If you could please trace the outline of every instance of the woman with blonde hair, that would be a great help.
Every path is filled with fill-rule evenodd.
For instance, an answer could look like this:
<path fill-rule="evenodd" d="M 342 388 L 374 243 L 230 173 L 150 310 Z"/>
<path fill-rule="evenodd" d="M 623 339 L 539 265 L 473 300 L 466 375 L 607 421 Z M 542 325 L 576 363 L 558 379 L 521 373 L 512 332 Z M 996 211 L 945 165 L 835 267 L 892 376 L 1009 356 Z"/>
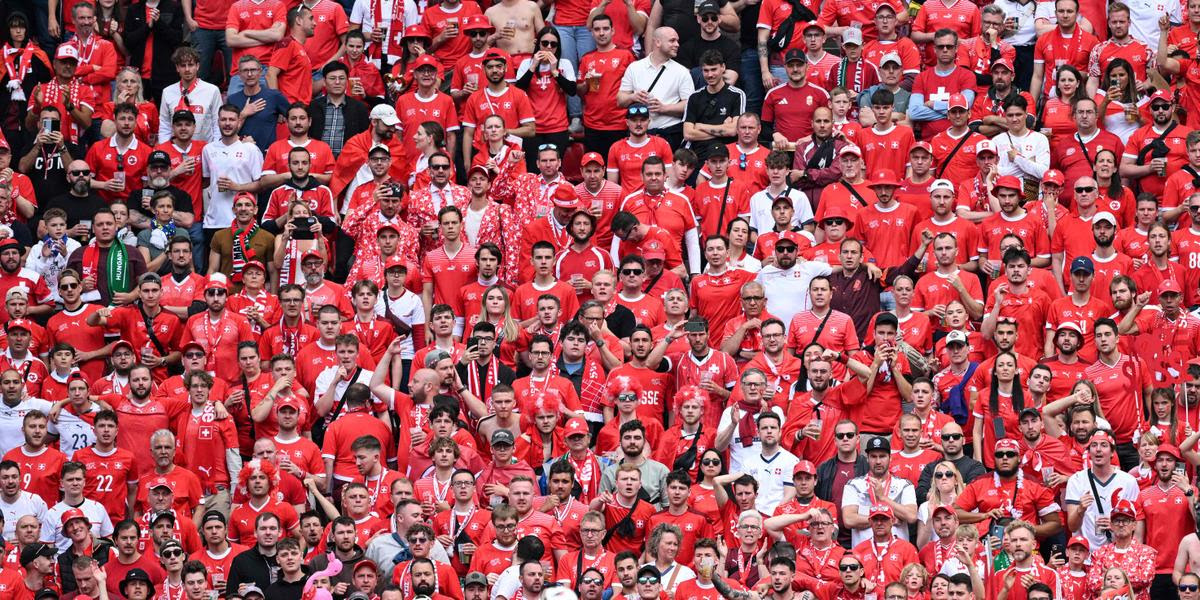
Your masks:
<path fill-rule="evenodd" d="M 114 98 L 99 105 L 93 115 L 93 120 L 101 123 L 101 136 L 105 138 L 112 137 L 116 131 L 114 111 L 116 105 L 126 103 L 136 105 L 138 113 L 134 134 L 139 142 L 153 145 L 157 143 L 159 116 L 157 105 L 145 98 L 142 79 L 135 67 L 124 67 L 118 72 L 113 84 L 115 91 Z"/>
<path fill-rule="evenodd" d="M 480 311 L 468 319 L 464 326 L 463 339 L 469 339 L 476 323 L 485 322 L 492 324 L 496 329 L 496 347 L 499 353 L 498 357 L 503 364 L 515 369 L 516 353 L 514 344 L 521 330 L 511 314 L 511 300 L 509 290 L 499 283 L 487 288 L 482 295 Z"/>
<path fill-rule="evenodd" d="M 965 485 L 962 475 L 952 461 L 940 461 L 935 466 L 932 473 L 932 479 L 926 502 L 922 503 L 918 508 L 917 537 L 916 543 L 919 548 L 930 542 L 935 542 L 940 538 L 932 529 L 931 524 L 934 508 L 943 505 L 953 505 L 964 489 Z"/>
<path fill-rule="evenodd" d="M 905 586 L 908 596 L 908 600 L 929 600 L 929 589 L 927 585 L 929 581 L 929 572 L 921 563 L 910 563 L 901 570 L 899 577 L 898 582 Z"/>
<path fill-rule="evenodd" d="M 678 585 L 688 580 L 696 578 L 696 574 L 691 568 L 676 561 L 683 538 L 682 531 L 677 525 L 669 523 L 660 523 L 652 531 L 646 545 L 646 562 L 653 564 L 658 568 L 661 574 L 662 591 L 673 597 Z"/>

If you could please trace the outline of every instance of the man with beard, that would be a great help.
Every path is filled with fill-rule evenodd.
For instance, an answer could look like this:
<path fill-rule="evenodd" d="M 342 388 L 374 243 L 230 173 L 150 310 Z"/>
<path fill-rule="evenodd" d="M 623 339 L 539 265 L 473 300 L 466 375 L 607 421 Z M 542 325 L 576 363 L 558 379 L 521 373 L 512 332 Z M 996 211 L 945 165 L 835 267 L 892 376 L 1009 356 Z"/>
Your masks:
<path fill-rule="evenodd" d="M 262 153 L 252 141 L 244 141 L 239 136 L 239 127 L 241 123 L 240 108 L 227 103 L 218 110 L 217 123 L 221 138 L 206 145 L 202 151 L 202 167 L 203 183 L 208 192 L 208 198 L 205 203 L 202 226 L 206 237 L 211 240 L 214 234 L 237 218 L 235 208 L 237 200 L 244 192 L 252 195 L 262 187 L 258 182 L 262 167 Z M 209 273 L 216 270 L 215 265 L 208 265 Z M 230 275 L 230 267 L 226 264 L 223 271 Z"/>
<path fill-rule="evenodd" d="M 237 347 L 240 342 L 254 341 L 254 333 L 247 318 L 227 310 L 226 303 L 229 291 L 228 281 L 222 273 L 212 273 L 208 279 L 204 292 L 207 311 L 189 318 L 179 342 L 184 346 L 191 342 L 196 341 L 204 348 L 208 359 L 204 369 L 215 374 L 223 380 L 232 381 L 236 380 L 240 373 L 237 365 Z M 241 199 L 238 204 L 244 204 L 248 199 Z"/>
<path fill-rule="evenodd" d="M 53 76 L 49 81 L 40 83 L 33 89 L 29 99 L 29 109 L 26 113 L 24 123 L 26 131 L 40 130 L 37 120 L 42 111 L 48 108 L 55 108 L 63 120 L 56 130 L 62 131 L 69 144 L 78 145 L 93 121 L 92 116 L 98 102 L 91 86 L 84 84 L 81 77 L 77 77 L 77 69 L 80 59 L 77 47 L 71 44 L 60 44 L 54 53 L 53 68 Z"/>
<path fill-rule="evenodd" d="M 22 373 L 27 392 L 32 396 L 39 396 L 44 395 L 41 390 L 49 375 L 45 362 L 35 355 L 31 348 L 34 324 L 29 320 L 22 318 L 14 318 L 6 324 L 8 348 L 0 352 L 0 370 L 12 369 Z M 55 396 L 55 400 L 62 400 L 60 396 Z"/>
<path fill-rule="evenodd" d="M 872 514 L 880 505 L 888 509 L 889 521 L 895 521 L 891 528 L 900 540 L 908 540 L 908 524 L 916 520 L 916 504 L 914 487 L 907 480 L 891 477 L 890 472 L 891 450 L 887 437 L 870 437 L 864 445 L 867 469 L 865 473 L 850 480 L 841 498 L 841 512 L 845 526 L 850 532 L 852 547 L 870 539 L 872 535 Z M 841 448 L 839 447 L 839 462 L 841 459 Z"/>
<path fill-rule="evenodd" d="M 1187 534 L 1195 531 L 1194 509 L 1197 499 L 1196 489 L 1189 481 L 1186 475 L 1176 470 L 1176 466 L 1184 464 L 1178 447 L 1163 442 L 1158 448 L 1154 462 L 1155 480 L 1153 484 L 1141 489 L 1137 503 L 1144 517 L 1144 539 L 1151 547 L 1165 549 L 1157 554 L 1154 581 L 1150 589 L 1151 598 L 1170 597 L 1168 591 L 1174 587 L 1171 577 L 1176 562 L 1170 549 L 1181 548 L 1180 543 Z"/>
<path fill-rule="evenodd" d="M 1178 123 L 1172 94 L 1165 90 L 1161 90 L 1151 96 L 1149 105 L 1151 121 L 1134 132 L 1126 142 L 1125 151 L 1121 158 L 1120 175 L 1131 180 L 1137 180 L 1141 191 L 1161 197 L 1165 189 L 1165 181 L 1188 164 L 1187 152 L 1185 140 L 1191 129 Z"/>
<path fill-rule="evenodd" d="M 119 416 L 121 425 L 118 436 L 118 447 L 133 452 L 139 472 L 148 473 L 158 460 L 152 453 L 145 452 L 147 448 L 151 448 L 152 435 L 161 430 L 167 430 L 171 423 L 187 406 L 183 403 L 151 398 L 153 380 L 150 368 L 143 365 L 137 365 L 130 370 L 128 376 L 128 389 L 124 392 L 125 398 L 102 398 L 111 405 Z"/>
<path fill-rule="evenodd" d="M 1029 277 L 1031 258 L 1025 250 L 1011 248 L 1003 254 L 1004 282 L 996 286 L 994 294 L 988 299 L 988 304 L 981 328 L 984 337 L 990 339 L 994 337 L 998 322 L 1002 317 L 1016 322 L 1019 333 L 1014 349 L 1022 356 L 1033 357 L 1041 353 L 1045 325 L 1051 302 L 1045 291 L 1032 286 Z"/>
<path fill-rule="evenodd" d="M 1079 322 L 1066 320 L 1059 323 L 1053 330 L 1053 334 L 1047 336 L 1054 350 L 1039 362 L 1051 369 L 1052 376 L 1047 397 L 1057 399 L 1061 398 L 1069 394 L 1075 383 L 1083 379 L 1083 373 L 1089 362 L 1079 357 L 1079 351 L 1084 342 L 1083 326 Z M 1083 323 L 1091 322 L 1087 318 Z"/>
<path fill-rule="evenodd" d="M 117 238 L 116 220 L 111 209 L 99 208 L 94 215 L 92 229 L 95 236 L 91 242 L 72 253 L 66 267 L 80 272 L 83 278 L 84 301 L 97 302 L 103 305 L 126 304 L 136 299 L 138 292 L 132 291 L 133 283 L 147 270 L 144 258 L 135 248 L 129 247 Z"/>
<path fill-rule="evenodd" d="M 313 215 L 322 221 L 322 230 L 327 231 L 336 231 L 336 224 L 331 220 L 336 216 L 335 201 L 329 188 L 321 183 L 316 174 L 312 173 L 314 154 L 300 144 L 288 150 L 283 164 L 287 170 L 271 192 L 263 218 L 263 226 L 275 233 L 282 230 L 288 219 L 291 202 L 298 200 L 308 205 Z M 292 112 L 303 112 L 305 108 L 298 106 Z M 312 141 L 319 144 L 324 142 Z"/>
<path fill-rule="evenodd" d="M 1002 519 L 1023 519 L 1033 524 L 1039 538 L 1045 538 L 1061 530 L 1060 509 L 1051 490 L 1035 480 L 1017 476 L 1020 469 L 1020 445 L 1015 439 L 1005 438 L 996 442 L 994 449 L 996 470 L 992 478 L 980 477 L 968 484 L 956 502 L 958 520 L 964 524 L 976 524 L 981 536 L 988 531 L 988 527 Z M 1023 479 L 1018 486 L 1018 479 Z"/>
<path fill-rule="evenodd" d="M 645 456 L 646 430 L 640 421 L 636 420 L 623 424 L 620 430 L 620 443 L 622 454 L 621 460 L 605 467 L 602 474 L 600 485 L 601 493 L 617 490 L 617 476 L 619 468 L 623 465 L 634 465 L 641 473 L 638 489 L 643 490 L 651 503 L 666 506 L 661 494 L 665 491 L 665 481 L 669 470 L 666 466 Z"/>
<path fill-rule="evenodd" d="M 963 478 L 964 483 L 969 484 L 987 473 L 983 465 L 964 452 L 965 441 L 962 427 L 956 423 L 952 422 L 943 426 L 940 433 L 940 440 L 942 451 L 942 458 L 931 462 L 924 467 L 919 480 L 917 490 L 917 497 L 919 502 L 924 502 L 932 485 L 937 466 L 940 462 L 947 461 L 953 463 Z"/>
<path fill-rule="evenodd" d="M 809 284 L 814 277 L 827 276 L 833 272 L 828 263 L 817 261 L 808 261 L 798 256 L 798 252 L 801 235 L 794 232 L 781 232 L 774 248 L 775 263 L 763 266 L 755 280 L 763 285 L 764 296 L 771 300 L 771 313 L 785 323 L 791 323 L 795 316 L 811 307 L 808 292 Z"/>
<path fill-rule="evenodd" d="M 473 154 L 482 147 L 482 138 L 477 133 L 487 115 L 498 114 L 504 117 L 507 134 L 522 138 L 532 137 L 535 132 L 535 119 L 528 95 L 523 91 L 508 83 L 505 78 L 510 60 L 508 53 L 498 47 L 485 51 L 481 61 L 488 86 L 475 92 L 466 99 L 462 112 L 463 144 L 463 165 L 472 165 Z"/>
<path fill-rule="evenodd" d="M 132 180 L 131 185 L 136 185 L 136 181 L 143 181 L 142 188 L 132 188 L 132 192 L 128 195 L 128 204 L 131 208 L 130 213 L 130 224 L 135 227 L 153 226 L 149 219 L 153 217 L 153 205 L 151 199 L 160 191 L 168 192 L 177 208 L 172 214 L 172 220 L 182 229 L 186 230 L 194 220 L 195 211 L 193 198 L 182 189 L 173 185 L 171 178 L 171 158 L 169 153 L 163 150 L 155 150 L 147 156 L 146 173 L 144 180 Z M 185 231 L 181 231 L 181 235 L 187 235 Z M 168 240 L 175 236 L 167 235 Z"/>
<path fill-rule="evenodd" d="M 275 141 L 266 151 L 264 157 L 263 174 L 261 180 L 264 188 L 271 189 L 296 176 L 290 172 L 291 152 L 296 149 L 304 149 L 310 154 L 309 175 L 322 188 L 328 191 L 327 187 L 332 177 L 334 158 L 329 145 L 322 141 L 309 137 L 311 121 L 306 105 L 294 103 L 287 110 L 286 120 L 289 134 L 288 139 Z"/>
<path fill-rule="evenodd" d="M 27 311 L 28 317 L 39 317 L 50 314 L 54 308 L 49 289 L 43 276 L 35 270 L 24 268 L 22 257 L 23 248 L 20 242 L 10 237 L 0 241 L 0 297 L 6 297 L 8 290 L 15 288 L 24 288 L 33 292 Z M 6 309 L 0 309 L 0 316 L 5 320 L 11 318 Z"/>
<path fill-rule="evenodd" d="M 61 113 L 56 107 L 46 106 L 38 114 L 38 124 L 49 120 L 51 124 L 50 132 L 39 128 L 36 136 L 28 141 L 28 148 L 21 148 L 22 153 L 15 166 L 15 170 L 28 175 L 30 184 L 41 200 L 35 208 L 35 215 L 31 222 L 41 220 L 37 217 L 51 206 L 51 202 L 64 209 L 70 204 L 62 196 L 71 189 L 71 179 L 68 175 L 67 166 L 73 162 L 72 148 L 65 143 L 61 127 Z M 97 207 L 103 205 L 98 195 L 90 191 L 90 185 L 81 195 L 90 196 L 96 201 L 90 205 Z M 72 227 L 78 224 L 79 215 L 69 212 L 68 215 L 75 218 L 67 223 Z M 83 153 L 81 148 L 77 155 L 82 159 Z M 75 208 L 86 210 L 87 204 Z"/>
<path fill-rule="evenodd" d="M 1056 299 L 1051 302 L 1045 328 L 1047 332 L 1053 331 L 1066 322 L 1091 323 L 1097 318 L 1108 313 L 1109 303 L 1092 295 L 1096 266 L 1092 259 L 1085 255 L 1079 255 L 1069 261 L 1069 275 L 1065 275 L 1071 286 L 1069 295 Z M 1094 342 L 1091 336 L 1085 333 L 1076 348 L 1085 360 L 1093 360 L 1095 356 Z M 1052 355 L 1053 339 L 1047 334 L 1044 355 Z M 1090 226 L 1081 222 L 1082 228 L 1074 234 L 1081 237 L 1085 236 Z M 1060 270 L 1068 265 L 1063 264 L 1061 255 L 1056 261 Z M 1080 193 L 1076 200 L 1077 205 L 1083 200 L 1084 194 Z M 1060 219 L 1059 226 L 1066 226 Z M 1082 177 L 1081 181 L 1091 179 Z"/>
<path fill-rule="evenodd" d="M 602 270 L 611 270 L 615 268 L 610 254 L 599 249 L 593 242 L 597 221 L 593 214 L 577 204 L 573 212 L 566 209 L 559 209 L 557 205 L 551 215 L 546 217 L 548 224 L 550 219 L 558 219 L 559 210 L 569 211 L 570 215 L 562 226 L 569 236 L 569 243 L 558 251 L 554 263 L 554 272 L 556 280 L 568 280 L 575 289 L 580 305 L 592 299 L 591 288 L 591 281 L 595 274 Z"/>
<path fill-rule="evenodd" d="M 453 600 L 453 597 L 438 592 L 437 575 L 434 564 L 429 558 L 414 558 L 409 565 L 409 571 L 411 590 L 403 595 L 403 600 L 411 600 L 418 597 L 425 597 L 431 600 Z M 538 593 L 525 597 L 532 599 L 540 598 L 540 572 L 539 574 Z M 528 564 L 541 565 L 535 561 Z"/>
<path fill-rule="evenodd" d="M 366 130 L 347 139 L 335 164 L 334 175 L 329 185 L 335 198 L 342 198 L 344 192 L 346 201 L 341 208 L 349 209 L 355 207 L 351 198 L 358 197 L 357 188 L 371 179 L 376 169 L 369 167 L 368 153 L 378 146 L 384 146 L 393 158 L 403 156 L 402 140 L 396 134 L 400 120 L 392 106 L 384 104 L 373 107 L 370 113 L 370 125 Z M 402 181 L 404 176 L 404 161 L 393 160 L 386 173 L 395 181 Z"/>
<path fill-rule="evenodd" d="M 1038 408 L 1026 407 L 1019 415 L 1019 428 L 1021 435 L 1019 442 L 1022 456 L 1021 465 L 1025 478 L 1039 481 L 1057 493 L 1066 482 L 1068 476 L 1077 469 L 1070 459 L 1067 447 L 1060 439 L 1046 435 L 1041 412 Z"/>
<path fill-rule="evenodd" d="M 809 355 L 806 350 L 806 382 L 798 379 L 794 384 L 779 392 L 778 399 L 773 403 L 786 406 L 787 413 L 784 420 L 782 445 L 796 456 L 809 457 L 815 464 L 820 464 L 831 458 L 837 453 L 834 430 L 844 415 L 840 399 L 843 388 L 831 387 L 831 360 L 820 353 Z M 848 386 L 847 390 L 857 386 Z"/>
<path fill-rule="evenodd" d="M 929 508 L 932 512 L 928 524 L 932 534 L 938 536 L 924 545 L 919 552 L 921 562 L 929 572 L 939 572 L 949 559 L 958 555 L 955 532 L 959 525 L 956 508 L 950 504 L 942 504 Z M 942 477 L 953 474 L 946 470 L 942 472 Z"/>
<path fill-rule="evenodd" d="M 1118 327 L 1112 319 L 1103 318 L 1096 321 L 1093 330 L 1098 354 L 1096 362 L 1088 366 L 1084 373 L 1084 378 L 1096 383 L 1097 400 L 1100 410 L 1111 425 L 1117 453 L 1124 471 L 1133 468 L 1139 460 L 1134 444 L 1136 432 L 1142 427 L 1142 408 L 1144 399 L 1149 398 L 1152 385 L 1152 372 L 1142 358 L 1122 351 Z"/>
<path fill-rule="evenodd" d="M 150 272 L 140 277 L 137 289 L 137 301 L 124 306 L 102 308 L 87 315 L 86 324 L 90 327 L 103 327 L 107 330 L 120 332 L 131 348 L 141 348 L 139 362 L 153 369 L 156 380 L 161 381 L 167 377 L 166 365 L 178 362 L 181 354 L 175 349 L 183 332 L 183 325 L 178 316 L 161 305 L 163 287 L 161 277 Z M 182 249 L 175 257 L 190 271 L 190 253 Z M 174 248 L 184 248 L 181 244 Z"/>
<path fill-rule="evenodd" d="M 265 260 L 273 254 L 275 247 L 275 236 L 257 224 L 258 203 L 254 195 L 247 192 L 237 194 L 233 201 L 233 215 L 232 224 L 216 232 L 211 239 L 208 260 L 208 274 L 221 273 L 232 278 L 235 291 L 241 287 L 241 271 L 249 260 Z"/>
<path fill-rule="evenodd" d="M 304 305 L 307 318 L 319 321 L 317 312 L 325 306 L 332 306 L 337 312 L 340 319 L 351 319 L 355 312 L 349 300 L 349 295 L 343 286 L 326 279 L 328 259 L 320 251 L 310 250 L 303 254 L 299 263 L 303 276 Z"/>
<path fill-rule="evenodd" d="M 1060 583 L 1058 573 L 1051 567 L 1043 563 L 1036 553 L 1036 527 L 1018 517 L 1004 528 L 1004 538 L 1011 561 L 1011 566 L 993 573 L 986 583 L 989 595 L 1003 594 L 1015 600 L 1023 600 L 1028 594 L 1027 589 L 1036 583 L 1047 585 L 1053 590 L 1059 589 Z"/>
<path fill-rule="evenodd" d="M 365 559 L 364 551 L 356 542 L 357 529 L 353 519 L 345 516 L 339 516 L 332 521 L 329 528 L 329 553 L 318 554 L 309 564 L 312 572 L 323 571 L 329 567 L 331 559 L 335 558 L 341 562 L 342 568 L 340 572 L 330 577 L 330 583 L 333 587 L 333 591 L 341 596 L 347 593 L 353 582 L 354 566 Z"/>
<path fill-rule="evenodd" d="M 128 103 L 119 103 L 115 108 L 116 131 L 108 140 L 100 140 L 92 145 L 84 158 L 92 167 L 96 180 L 94 188 L 99 190 L 101 197 L 110 203 L 125 198 L 131 188 L 127 182 L 141 182 L 151 150 L 150 145 L 140 142 L 134 135 L 134 130 L 137 123 L 138 109 L 135 105 Z"/>

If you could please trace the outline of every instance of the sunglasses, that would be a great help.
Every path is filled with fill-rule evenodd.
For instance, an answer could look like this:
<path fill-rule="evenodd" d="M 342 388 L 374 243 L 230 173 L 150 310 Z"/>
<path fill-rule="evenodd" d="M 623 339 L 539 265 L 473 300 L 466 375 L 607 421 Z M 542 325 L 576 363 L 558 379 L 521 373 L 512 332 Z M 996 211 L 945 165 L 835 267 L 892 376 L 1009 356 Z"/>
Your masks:
<path fill-rule="evenodd" d="M 177 549 L 173 549 L 162 552 L 162 558 L 175 558 L 180 557 L 184 555 L 184 551 Z"/>
<path fill-rule="evenodd" d="M 1171 108 L 1171 104 L 1164 104 L 1160 103 L 1158 104 L 1154 104 L 1150 106 L 1150 110 L 1155 111 L 1159 111 L 1168 110 Z"/>
<path fill-rule="evenodd" d="M 963 434 L 941 434 L 940 438 L 944 441 L 955 441 L 963 438 Z"/>
<path fill-rule="evenodd" d="M 1002 459 L 1007 459 L 1016 458 L 1020 453 L 1013 451 L 1001 451 L 994 453 L 995 458 Z"/>
<path fill-rule="evenodd" d="M 797 247 L 793 245 L 787 244 L 789 245 L 782 246 L 776 245 L 775 248 L 776 253 L 793 253 L 797 251 Z"/>
<path fill-rule="evenodd" d="M 746 170 L 747 166 L 748 157 L 746 153 L 742 152 L 743 153 L 739 153 L 739 158 L 738 163 L 739 169 Z"/>
<path fill-rule="evenodd" d="M 79 287 L 81 285 L 77 283 L 64 283 L 59 285 L 59 290 L 71 290 Z"/>
<path fill-rule="evenodd" d="M 1180 584 L 1177 586 L 1179 591 L 1184 592 L 1193 592 L 1200 591 L 1200 584 Z"/>
<path fill-rule="evenodd" d="M 951 472 L 947 472 L 943 471 L 941 472 L 935 472 L 934 477 L 938 479 L 950 479 L 954 478 L 954 474 Z"/>
<path fill-rule="evenodd" d="M 183 354 L 184 358 L 194 359 L 197 358 L 201 358 L 205 357 L 205 353 L 196 351 L 197 352 L 190 352 Z"/>
<path fill-rule="evenodd" d="M 633 276 L 642 275 L 645 271 L 641 269 L 621 269 L 621 275 L 629 275 Z"/>
<path fill-rule="evenodd" d="M 549 143 L 545 143 L 547 144 L 542 144 L 537 147 L 538 152 L 548 150 L 558 150 L 558 148 L 555 144 Z"/>
<path fill-rule="evenodd" d="M 861 565 L 856 563 L 852 563 L 850 564 L 839 564 L 838 569 L 843 572 L 851 572 L 859 570 L 861 567 Z"/>
<path fill-rule="evenodd" d="M 1196 205 L 1194 206 L 1189 206 L 1188 209 L 1191 212 L 1195 212 L 1200 211 L 1200 205 Z"/>
<path fill-rule="evenodd" d="M 640 115 L 648 115 L 649 111 L 648 107 L 642 106 L 638 106 L 636 107 L 632 107 L 627 110 L 627 114 L 631 116 Z"/>
<path fill-rule="evenodd" d="M 700 22 L 715 22 L 719 21 L 719 15 L 711 14 L 700 15 Z"/>
<path fill-rule="evenodd" d="M 430 164 L 428 169 L 435 170 L 446 170 L 450 169 L 450 164 Z"/>
<path fill-rule="evenodd" d="M 541 47 L 552 48 L 557 48 L 559 45 L 558 41 L 547 39 L 539 42 Z"/>
<path fill-rule="evenodd" d="M 85 169 L 83 170 L 71 170 L 67 172 L 73 176 L 82 176 L 91 175 L 92 171 Z"/>
<path fill-rule="evenodd" d="M 1097 188 L 1093 186 L 1078 186 L 1073 189 L 1077 193 L 1090 193 L 1095 192 Z"/>
<path fill-rule="evenodd" d="M 841 440 L 848 440 L 852 439 L 858 435 L 852 432 L 844 432 L 842 433 L 835 433 L 835 438 Z"/>
<path fill-rule="evenodd" d="M 766 296 L 745 296 L 740 298 L 741 300 L 751 302 L 760 302 L 764 300 Z"/>
<path fill-rule="evenodd" d="M 603 583 L 603 579 L 594 577 L 585 577 L 580 579 L 581 583 L 591 585 L 599 585 Z"/>
<path fill-rule="evenodd" d="M 824 224 L 830 226 L 836 226 L 845 225 L 847 222 L 847 220 L 842 218 L 832 218 L 824 220 Z"/>
<path fill-rule="evenodd" d="M 467 37 L 487 37 L 488 33 L 486 30 L 472 30 L 467 32 Z"/>
<path fill-rule="evenodd" d="M 956 44 L 935 44 L 935 48 L 939 50 L 949 50 L 957 48 Z"/>
<path fill-rule="evenodd" d="M 427 543 L 430 541 L 429 538 L 422 536 L 418 537 L 414 537 L 408 541 L 413 544 L 423 543 Z"/>
<path fill-rule="evenodd" d="M 660 580 L 656 577 L 650 576 L 644 576 L 637 579 L 637 583 L 645 585 L 650 584 L 658 584 Z"/>
<path fill-rule="evenodd" d="M 219 289 L 211 289 L 205 291 L 205 295 L 214 296 L 227 295 L 227 291 Z"/>
<path fill-rule="evenodd" d="M 701 460 L 701 465 L 706 466 L 720 466 L 721 462 L 719 459 L 708 458 Z"/>

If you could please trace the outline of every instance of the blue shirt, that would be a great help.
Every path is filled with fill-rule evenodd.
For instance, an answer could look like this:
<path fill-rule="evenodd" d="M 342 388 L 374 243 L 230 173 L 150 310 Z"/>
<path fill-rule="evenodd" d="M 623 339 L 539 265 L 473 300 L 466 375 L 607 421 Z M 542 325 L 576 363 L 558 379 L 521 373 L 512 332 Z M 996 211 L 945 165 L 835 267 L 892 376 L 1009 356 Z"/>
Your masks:
<path fill-rule="evenodd" d="M 242 136 L 250 136 L 254 139 L 257 146 L 265 153 L 268 148 L 276 139 L 276 129 L 280 117 L 286 118 L 286 114 L 289 104 L 285 98 L 279 91 L 268 88 L 264 86 L 254 96 L 247 96 L 243 90 L 228 96 L 228 103 L 242 109 L 249 103 L 261 99 L 266 103 L 264 109 L 244 120 L 243 125 L 239 133 Z"/>

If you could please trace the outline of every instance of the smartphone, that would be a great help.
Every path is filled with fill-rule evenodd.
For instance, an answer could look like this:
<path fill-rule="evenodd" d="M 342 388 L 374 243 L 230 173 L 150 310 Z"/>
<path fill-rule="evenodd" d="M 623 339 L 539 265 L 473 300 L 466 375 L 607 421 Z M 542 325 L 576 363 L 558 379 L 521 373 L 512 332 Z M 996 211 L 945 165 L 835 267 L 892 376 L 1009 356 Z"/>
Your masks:
<path fill-rule="evenodd" d="M 43 133 L 51 133 L 53 130 L 53 125 L 54 119 L 50 118 L 43 118 L 41 121 L 41 129 Z"/>
<path fill-rule="evenodd" d="M 1174 472 L 1180 475 L 1186 475 L 1186 469 L 1185 465 L 1181 463 L 1177 463 L 1174 468 Z"/>
<path fill-rule="evenodd" d="M 1061 544 L 1052 544 L 1050 551 L 1050 555 L 1053 556 L 1057 555 L 1061 555 L 1065 557 L 1065 547 Z"/>
<path fill-rule="evenodd" d="M 1110 78 L 1108 83 L 1110 88 L 1114 87 L 1118 87 L 1119 84 L 1115 78 Z"/>
<path fill-rule="evenodd" d="M 310 240 L 314 238 L 314 234 L 311 230 L 311 228 L 316 222 L 316 218 L 311 216 L 295 220 L 295 228 L 292 235 L 294 239 Z"/>
<path fill-rule="evenodd" d="M 480 343 L 479 338 L 473 336 L 468 338 L 467 345 L 467 349 L 470 350 L 474 349 L 478 347 Z"/>

